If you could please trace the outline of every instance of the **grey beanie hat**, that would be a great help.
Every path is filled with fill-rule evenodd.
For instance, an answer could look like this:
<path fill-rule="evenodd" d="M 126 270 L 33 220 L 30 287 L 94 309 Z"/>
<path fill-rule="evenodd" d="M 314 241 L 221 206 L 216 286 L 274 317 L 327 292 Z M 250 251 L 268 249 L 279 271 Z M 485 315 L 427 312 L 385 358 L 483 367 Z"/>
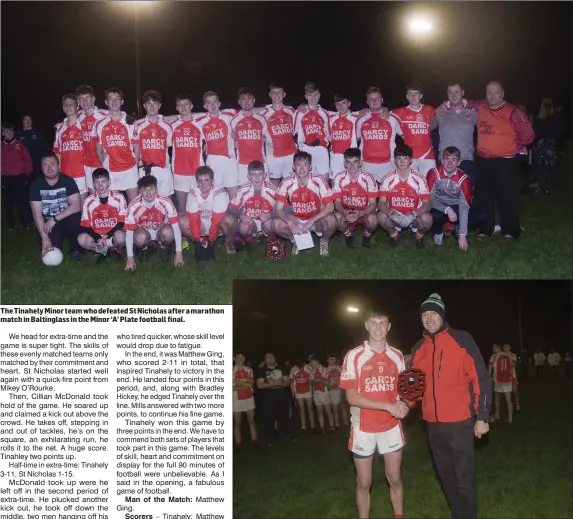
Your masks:
<path fill-rule="evenodd" d="M 422 304 L 420 310 L 421 314 L 427 311 L 433 311 L 439 314 L 443 319 L 445 315 L 445 305 L 442 300 L 440 295 L 436 293 L 432 293 Z"/>

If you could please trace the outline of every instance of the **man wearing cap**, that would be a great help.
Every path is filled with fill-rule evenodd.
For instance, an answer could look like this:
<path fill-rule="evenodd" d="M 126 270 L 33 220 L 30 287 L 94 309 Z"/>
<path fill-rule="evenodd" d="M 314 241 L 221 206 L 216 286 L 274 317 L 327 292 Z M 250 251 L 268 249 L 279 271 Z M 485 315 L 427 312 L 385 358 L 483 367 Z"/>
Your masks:
<path fill-rule="evenodd" d="M 452 519 L 477 519 L 477 493 L 474 463 L 474 434 L 478 439 L 489 431 L 488 420 L 491 408 L 492 384 L 484 361 L 479 349 L 469 333 L 451 328 L 445 320 L 445 306 L 440 296 L 434 293 L 423 302 L 420 311 L 424 331 L 423 337 L 412 349 L 412 365 L 426 374 L 426 390 L 422 399 L 422 417 L 427 423 L 429 442 L 437 472 L 450 507 Z"/>

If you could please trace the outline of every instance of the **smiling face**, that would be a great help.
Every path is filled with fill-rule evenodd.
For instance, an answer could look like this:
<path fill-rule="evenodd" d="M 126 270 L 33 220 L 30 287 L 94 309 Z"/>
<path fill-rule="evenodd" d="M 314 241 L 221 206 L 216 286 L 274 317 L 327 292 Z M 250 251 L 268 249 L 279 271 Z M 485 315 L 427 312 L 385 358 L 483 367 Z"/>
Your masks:
<path fill-rule="evenodd" d="M 441 316 L 437 312 L 433 311 L 427 311 L 422 313 L 421 317 L 423 326 L 429 333 L 434 334 L 441 328 L 443 324 L 443 320 Z"/>
<path fill-rule="evenodd" d="M 373 315 L 368 318 L 365 322 L 365 327 L 368 332 L 369 336 L 369 342 L 381 343 L 386 341 L 389 330 L 390 332 L 391 326 L 390 321 L 388 317 L 383 315 Z"/>

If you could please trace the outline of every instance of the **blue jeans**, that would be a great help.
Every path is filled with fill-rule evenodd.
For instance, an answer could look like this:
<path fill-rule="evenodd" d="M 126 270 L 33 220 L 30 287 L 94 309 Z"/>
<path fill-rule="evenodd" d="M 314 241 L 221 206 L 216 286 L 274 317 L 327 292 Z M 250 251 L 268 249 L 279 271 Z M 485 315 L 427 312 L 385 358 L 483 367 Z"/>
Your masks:
<path fill-rule="evenodd" d="M 468 217 L 468 231 L 479 228 L 486 220 L 486 213 L 472 206 L 470 206 Z M 443 231 L 444 224 L 450 220 L 444 212 L 431 208 L 431 214 L 433 219 L 432 232 L 435 234 L 441 234 Z M 454 225 L 459 226 L 459 205 L 455 206 L 450 206 L 454 211 L 458 217 L 458 219 Z"/>

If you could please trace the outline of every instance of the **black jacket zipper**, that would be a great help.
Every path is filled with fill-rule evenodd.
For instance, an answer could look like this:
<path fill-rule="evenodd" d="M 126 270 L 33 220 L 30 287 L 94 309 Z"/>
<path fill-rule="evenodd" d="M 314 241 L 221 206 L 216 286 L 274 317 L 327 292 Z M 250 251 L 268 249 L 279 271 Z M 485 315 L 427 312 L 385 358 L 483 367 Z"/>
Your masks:
<path fill-rule="evenodd" d="M 438 371 L 438 378 L 442 377 L 441 376 L 442 361 L 443 355 L 443 350 L 440 355 Z"/>
<path fill-rule="evenodd" d="M 435 341 L 435 337 L 432 335 L 431 339 L 433 344 L 432 366 L 433 388 L 433 395 L 435 411 L 436 422 L 439 422 L 438 417 L 437 411 L 436 388 L 436 379 L 435 360 L 436 346 Z"/>

